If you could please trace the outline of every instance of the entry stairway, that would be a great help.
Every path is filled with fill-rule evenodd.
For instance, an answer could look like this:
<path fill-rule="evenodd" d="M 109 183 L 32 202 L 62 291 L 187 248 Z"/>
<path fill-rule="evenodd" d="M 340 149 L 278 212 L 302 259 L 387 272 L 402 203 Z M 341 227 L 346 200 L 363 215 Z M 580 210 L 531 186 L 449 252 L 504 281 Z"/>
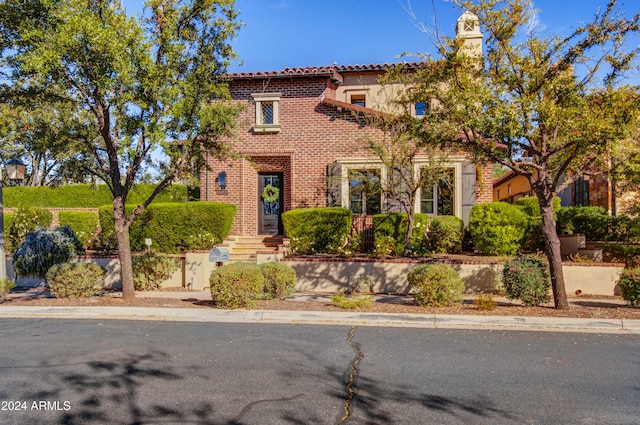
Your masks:
<path fill-rule="evenodd" d="M 283 236 L 279 235 L 263 235 L 259 236 L 230 236 L 224 239 L 222 244 L 217 246 L 229 249 L 229 254 L 230 262 L 256 262 L 258 253 L 276 254 L 284 248 Z"/>

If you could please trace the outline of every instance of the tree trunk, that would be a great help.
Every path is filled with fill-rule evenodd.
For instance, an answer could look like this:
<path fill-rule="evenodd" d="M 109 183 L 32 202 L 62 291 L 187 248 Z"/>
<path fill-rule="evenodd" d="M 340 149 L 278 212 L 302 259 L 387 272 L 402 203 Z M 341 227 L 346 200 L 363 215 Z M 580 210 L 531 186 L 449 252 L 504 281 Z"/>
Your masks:
<path fill-rule="evenodd" d="M 409 256 L 411 253 L 411 247 L 412 237 L 415 219 L 415 215 L 413 209 L 414 208 L 409 208 L 407 216 L 408 220 L 407 233 L 405 238 L 405 242 L 404 247 L 403 256 Z"/>
<path fill-rule="evenodd" d="M 542 233 L 545 246 L 545 250 L 549 263 L 551 282 L 555 307 L 557 309 L 565 309 L 569 308 L 565 287 L 560 248 L 560 242 L 557 234 L 556 225 L 552 203 L 552 200 L 542 199 L 538 196 L 542 219 Z"/>
<path fill-rule="evenodd" d="M 129 227 L 126 223 L 125 209 L 121 199 L 114 199 L 114 224 L 118 247 L 118 255 L 121 269 L 122 295 L 123 299 L 131 299 L 135 298 L 135 288 L 133 278 L 132 260 L 129 233 Z"/>

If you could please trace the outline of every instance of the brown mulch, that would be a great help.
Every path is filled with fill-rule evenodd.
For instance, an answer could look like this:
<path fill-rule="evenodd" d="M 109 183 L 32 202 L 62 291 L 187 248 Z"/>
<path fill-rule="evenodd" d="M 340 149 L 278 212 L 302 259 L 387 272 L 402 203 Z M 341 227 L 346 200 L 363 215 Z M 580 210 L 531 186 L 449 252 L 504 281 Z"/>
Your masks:
<path fill-rule="evenodd" d="M 508 302 L 500 303 L 493 309 L 481 309 L 469 299 L 462 304 L 449 307 L 420 307 L 413 304 L 410 299 L 400 298 L 396 301 L 376 301 L 368 309 L 344 310 L 328 302 L 318 301 L 262 300 L 257 301 L 255 309 L 260 310 L 321 311 L 350 311 L 370 313 L 435 314 L 452 314 L 518 316 L 591 318 L 604 319 L 635 319 L 640 320 L 640 309 L 618 304 L 611 301 L 620 299 L 616 297 L 600 297 L 596 299 L 590 298 L 570 298 L 570 308 L 566 310 L 557 310 L 551 307 L 527 307 Z M 178 299 L 168 298 L 145 298 L 139 296 L 132 300 L 127 300 L 107 296 L 78 299 L 34 298 L 19 298 L 6 300 L 3 305 L 8 306 L 112 306 L 170 308 L 217 308 L 212 301 L 204 301 L 193 298 Z"/>

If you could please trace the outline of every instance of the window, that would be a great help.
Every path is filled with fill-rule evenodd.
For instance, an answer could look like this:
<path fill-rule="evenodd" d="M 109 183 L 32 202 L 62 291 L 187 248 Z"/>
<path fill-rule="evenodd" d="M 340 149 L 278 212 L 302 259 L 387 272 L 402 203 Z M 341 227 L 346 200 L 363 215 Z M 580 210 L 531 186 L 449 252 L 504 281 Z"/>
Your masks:
<path fill-rule="evenodd" d="M 349 169 L 348 173 L 349 183 L 349 207 L 354 214 L 372 215 L 381 213 L 381 169 Z"/>
<path fill-rule="evenodd" d="M 350 98 L 350 103 L 357 106 L 366 107 L 366 95 L 364 94 L 352 94 Z"/>
<path fill-rule="evenodd" d="M 461 156 L 459 157 L 450 157 L 448 161 L 442 164 L 447 172 L 444 178 L 434 185 L 430 187 L 423 188 L 417 192 L 416 201 L 414 205 L 415 211 L 432 215 L 452 215 L 461 218 L 463 217 L 463 205 L 464 201 L 462 184 L 463 178 L 463 164 L 468 160 Z M 414 173 L 419 173 L 422 167 L 426 166 L 427 160 L 423 160 L 422 162 L 418 159 L 414 165 Z"/>
<path fill-rule="evenodd" d="M 412 115 L 416 117 L 424 117 L 429 106 L 426 102 L 417 102 L 411 106 L 414 106 L 412 107 L 413 108 Z"/>
<path fill-rule="evenodd" d="M 431 187 L 421 188 L 420 204 L 420 212 L 422 213 L 434 215 L 455 215 L 454 182 L 455 181 L 454 170 L 451 169 L 447 171 L 447 176 L 440 179 L 438 183 Z"/>
<path fill-rule="evenodd" d="M 589 206 L 589 182 L 585 177 L 580 177 L 575 181 L 574 186 L 574 206 Z"/>
<path fill-rule="evenodd" d="M 279 102 L 281 95 L 280 93 L 262 93 L 260 94 L 252 94 L 256 110 L 256 119 L 253 128 L 253 132 L 260 133 L 279 132 L 281 128 L 279 121 Z"/>

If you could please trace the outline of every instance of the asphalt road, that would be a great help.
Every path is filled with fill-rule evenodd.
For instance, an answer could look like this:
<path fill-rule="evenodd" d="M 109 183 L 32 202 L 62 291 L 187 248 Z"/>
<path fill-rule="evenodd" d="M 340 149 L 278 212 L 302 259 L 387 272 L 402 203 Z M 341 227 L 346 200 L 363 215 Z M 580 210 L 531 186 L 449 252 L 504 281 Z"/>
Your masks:
<path fill-rule="evenodd" d="M 0 319 L 0 424 L 461 424 L 640 424 L 640 335 L 625 335 L 499 331 L 485 331 L 329 326 L 50 319 Z"/>

